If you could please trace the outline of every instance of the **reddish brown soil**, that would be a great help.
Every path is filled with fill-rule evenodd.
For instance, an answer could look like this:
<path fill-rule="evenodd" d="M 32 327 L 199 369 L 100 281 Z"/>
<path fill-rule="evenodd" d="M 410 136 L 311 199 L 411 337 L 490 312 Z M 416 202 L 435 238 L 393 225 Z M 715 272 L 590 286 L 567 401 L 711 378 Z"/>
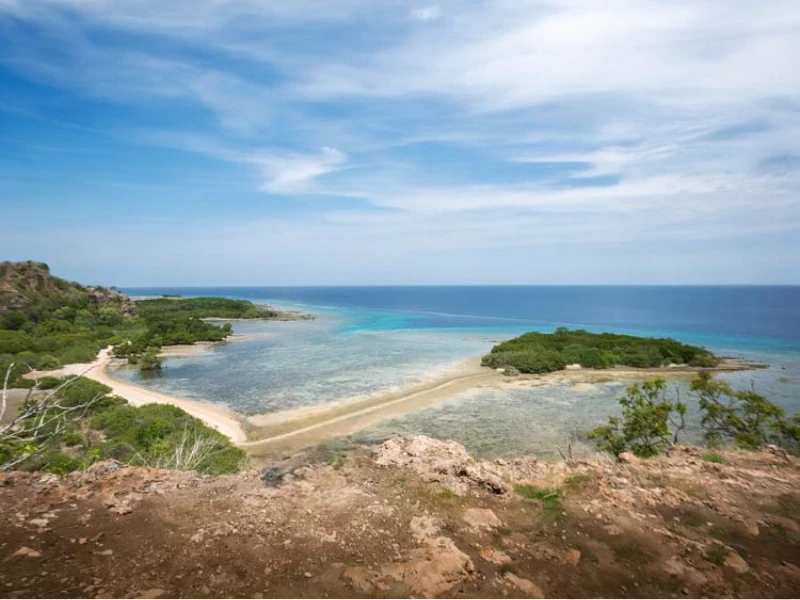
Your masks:
<path fill-rule="evenodd" d="M 709 463 L 698 448 L 677 449 L 669 456 L 634 464 L 593 463 L 548 465 L 527 460 L 485 466 L 509 484 L 504 493 L 491 492 L 470 469 L 449 469 L 432 441 L 431 460 L 422 466 L 377 465 L 374 454 L 363 449 L 327 465 L 312 455 L 297 456 L 279 467 L 292 473 L 276 488 L 267 486 L 257 473 L 205 479 L 186 474 L 100 463 L 87 472 L 61 479 L 51 475 L 14 473 L 0 476 L 0 596 L 9 597 L 347 597 L 443 596 L 448 597 L 701 597 L 795 597 L 800 589 L 800 461 L 767 453 L 723 453 L 726 464 Z M 527 499 L 512 491 L 515 484 L 524 481 L 560 492 L 544 501 Z"/>

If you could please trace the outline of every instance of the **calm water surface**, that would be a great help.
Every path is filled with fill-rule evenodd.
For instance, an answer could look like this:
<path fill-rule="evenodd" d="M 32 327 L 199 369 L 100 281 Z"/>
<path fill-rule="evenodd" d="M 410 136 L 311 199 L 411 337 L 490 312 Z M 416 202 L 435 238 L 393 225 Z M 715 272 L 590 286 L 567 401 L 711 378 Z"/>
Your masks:
<path fill-rule="evenodd" d="M 134 296 L 173 294 L 242 298 L 310 312 L 319 317 L 313 321 L 234 324 L 234 330 L 249 337 L 199 356 L 167 359 L 164 374 L 146 378 L 133 371 L 121 371 L 122 377 L 161 391 L 228 405 L 239 412 L 254 414 L 378 394 L 445 373 L 464 360 L 487 352 L 495 342 L 532 330 L 549 331 L 561 326 L 644 335 L 670 336 L 689 343 L 705 345 L 719 354 L 769 363 L 770 369 L 723 376 L 736 385 L 752 386 L 793 412 L 800 410 L 800 287 L 741 286 L 721 287 L 543 287 L 490 286 L 481 287 L 203 288 L 144 288 L 124 290 Z M 420 433 L 464 442 L 472 452 L 485 456 L 533 454 L 547 457 L 572 432 L 590 429 L 615 410 L 623 385 L 606 384 L 594 386 L 556 386 L 514 390 L 478 389 L 465 392 L 437 406 L 382 423 L 356 436 L 362 441 L 377 441 L 398 433 Z"/>

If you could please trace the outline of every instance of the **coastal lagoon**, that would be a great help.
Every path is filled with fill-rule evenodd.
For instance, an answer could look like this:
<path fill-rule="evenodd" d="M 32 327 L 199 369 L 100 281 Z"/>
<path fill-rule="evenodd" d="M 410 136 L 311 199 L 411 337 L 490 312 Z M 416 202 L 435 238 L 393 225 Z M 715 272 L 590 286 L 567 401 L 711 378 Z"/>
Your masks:
<path fill-rule="evenodd" d="M 800 411 L 800 287 L 744 286 L 714 287 L 507 287 L 215 288 L 126 289 L 133 297 L 170 294 L 240 298 L 314 314 L 315 321 L 233 323 L 240 339 L 192 356 L 167 358 L 162 374 L 148 375 L 122 368 L 115 376 L 165 393 L 225 405 L 242 414 L 255 415 L 334 402 L 370 398 L 445 375 L 465 361 L 487 352 L 495 343 L 527 331 L 551 331 L 558 326 L 650 336 L 670 336 L 687 343 L 704 345 L 719 355 L 766 363 L 769 368 L 719 375 L 739 387 L 752 387 L 792 412 Z M 454 395 L 436 406 L 381 422 L 353 436 L 357 442 L 375 442 L 397 434 L 421 433 L 464 443 L 473 454 L 488 457 L 521 455 L 552 456 L 571 436 L 596 426 L 619 408 L 616 401 L 626 384 L 612 381 L 592 384 L 556 384 L 532 387 L 520 385 L 479 387 Z M 676 383 L 679 393 L 686 394 L 686 382 Z"/>

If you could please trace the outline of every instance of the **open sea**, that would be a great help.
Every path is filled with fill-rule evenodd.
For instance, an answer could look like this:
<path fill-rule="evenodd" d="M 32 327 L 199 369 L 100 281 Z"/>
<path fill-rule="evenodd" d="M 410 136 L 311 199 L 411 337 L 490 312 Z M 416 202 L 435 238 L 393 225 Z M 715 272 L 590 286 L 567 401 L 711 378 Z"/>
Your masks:
<path fill-rule="evenodd" d="M 316 315 L 314 321 L 234 323 L 234 332 L 248 337 L 196 356 L 168 358 L 162 374 L 145 376 L 124 368 L 114 375 L 163 392 L 227 405 L 241 414 L 259 414 L 334 401 L 370 397 L 443 375 L 465 360 L 485 353 L 497 342 L 527 331 L 551 331 L 559 326 L 672 338 L 707 347 L 717 354 L 769 364 L 767 369 L 721 375 L 737 387 L 752 387 L 792 413 L 800 412 L 800 286 L 451 286 L 445 287 L 304 287 L 128 288 L 123 291 L 135 297 L 169 294 L 234 297 Z M 548 458 L 573 435 L 597 426 L 618 409 L 616 399 L 624 390 L 623 383 L 551 385 L 527 389 L 478 388 L 459 394 L 434 407 L 385 421 L 355 436 L 358 442 L 377 442 L 396 434 L 420 433 L 464 443 L 473 454 L 485 457 L 516 456 L 524 453 Z"/>

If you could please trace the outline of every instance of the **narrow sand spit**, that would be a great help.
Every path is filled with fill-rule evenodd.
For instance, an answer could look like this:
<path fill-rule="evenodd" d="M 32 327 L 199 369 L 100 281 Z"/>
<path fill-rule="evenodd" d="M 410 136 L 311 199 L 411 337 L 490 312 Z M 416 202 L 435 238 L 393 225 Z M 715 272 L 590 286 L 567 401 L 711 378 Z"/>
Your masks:
<path fill-rule="evenodd" d="M 501 383 L 505 377 L 502 373 L 480 366 L 480 358 L 464 362 L 456 371 L 442 377 L 409 387 L 399 391 L 360 401 L 339 402 L 258 416 L 249 418 L 251 441 L 244 444 L 254 454 L 272 454 L 276 452 L 289 452 L 333 438 L 355 433 L 380 421 L 434 405 L 453 395 L 476 387 Z"/>
<path fill-rule="evenodd" d="M 577 392 L 586 393 L 593 390 L 598 383 L 617 381 L 633 382 L 656 377 L 682 378 L 695 376 L 699 369 L 690 367 L 641 369 L 625 368 L 600 370 L 580 369 L 537 375 L 506 376 L 503 372 L 481 366 L 479 357 L 463 363 L 454 371 L 442 377 L 409 387 L 399 391 L 364 400 L 339 402 L 249 417 L 247 421 L 249 441 L 243 444 L 252 454 L 270 456 L 288 453 L 335 438 L 353 434 L 381 421 L 440 403 L 449 397 L 476 387 L 523 388 L 566 384 L 574 386 Z M 755 368 L 760 365 L 728 362 L 710 370 L 723 372 Z"/>

